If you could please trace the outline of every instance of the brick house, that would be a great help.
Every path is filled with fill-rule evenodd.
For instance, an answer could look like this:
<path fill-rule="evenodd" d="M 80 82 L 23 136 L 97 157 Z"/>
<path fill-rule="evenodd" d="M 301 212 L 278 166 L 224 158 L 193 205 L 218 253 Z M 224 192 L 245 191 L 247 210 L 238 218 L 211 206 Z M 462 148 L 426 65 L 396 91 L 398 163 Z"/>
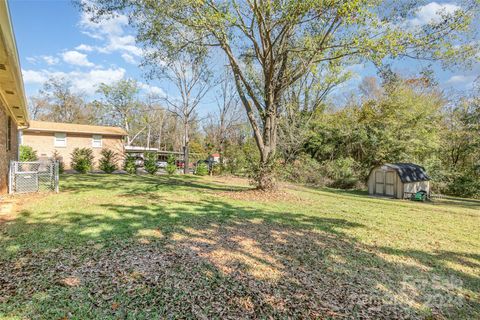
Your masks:
<path fill-rule="evenodd" d="M 124 155 L 124 137 L 128 134 L 122 128 L 116 127 L 87 125 L 39 121 L 30 120 L 29 127 L 22 130 L 20 143 L 31 147 L 35 150 L 40 159 L 45 159 L 52 158 L 55 151 L 57 152 L 64 164 L 65 169 L 71 169 L 71 154 L 75 148 L 89 148 L 93 150 L 94 158 L 94 167 L 97 168 L 101 150 L 104 148 L 112 150 L 120 155 Z"/>
<path fill-rule="evenodd" d="M 19 129 L 28 125 L 26 102 L 18 55 L 7 2 L 3 0 L 0 0 L 0 194 L 7 192 L 9 162 L 18 159 L 18 133 Z"/>

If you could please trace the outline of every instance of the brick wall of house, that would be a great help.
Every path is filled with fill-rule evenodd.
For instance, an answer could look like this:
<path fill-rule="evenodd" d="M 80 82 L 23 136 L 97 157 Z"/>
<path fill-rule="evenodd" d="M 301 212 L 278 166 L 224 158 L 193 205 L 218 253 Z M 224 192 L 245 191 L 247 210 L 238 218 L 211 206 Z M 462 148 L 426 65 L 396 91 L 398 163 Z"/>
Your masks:
<path fill-rule="evenodd" d="M 94 169 L 98 168 L 98 162 L 101 157 L 100 153 L 103 147 L 114 151 L 122 157 L 124 153 L 124 147 L 123 138 L 120 136 L 108 136 L 102 135 L 102 148 L 92 148 L 92 134 L 66 133 L 67 147 L 54 147 L 54 132 L 38 132 L 25 130 L 22 134 L 22 144 L 25 145 L 30 146 L 37 151 L 38 158 L 52 158 L 55 149 L 61 157 L 64 164 L 65 169 L 71 169 L 71 154 L 75 148 L 91 148 L 95 157 L 94 162 Z"/>
<path fill-rule="evenodd" d="M 18 160 L 18 128 L 12 118 L 11 122 L 11 128 L 10 135 L 11 139 L 10 144 L 10 150 L 7 149 L 7 140 L 8 116 L 5 107 L 0 103 L 0 194 L 6 193 L 8 189 L 8 175 L 10 160 Z"/>

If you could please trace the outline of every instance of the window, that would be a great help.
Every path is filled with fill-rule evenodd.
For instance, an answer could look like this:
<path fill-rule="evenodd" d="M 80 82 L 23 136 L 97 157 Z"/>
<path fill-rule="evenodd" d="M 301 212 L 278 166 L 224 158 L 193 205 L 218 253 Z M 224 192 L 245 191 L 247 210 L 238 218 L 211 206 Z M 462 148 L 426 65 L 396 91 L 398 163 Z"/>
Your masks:
<path fill-rule="evenodd" d="M 11 136 L 12 126 L 11 119 L 9 116 L 7 119 L 7 123 L 6 140 L 6 151 L 10 151 L 11 149 Z"/>
<path fill-rule="evenodd" d="M 67 143 L 67 140 L 66 133 L 55 133 L 54 142 L 54 146 L 57 147 L 66 147 Z"/>
<path fill-rule="evenodd" d="M 102 136 L 100 135 L 93 135 L 92 138 L 92 147 L 97 148 L 101 148 L 102 146 Z"/>

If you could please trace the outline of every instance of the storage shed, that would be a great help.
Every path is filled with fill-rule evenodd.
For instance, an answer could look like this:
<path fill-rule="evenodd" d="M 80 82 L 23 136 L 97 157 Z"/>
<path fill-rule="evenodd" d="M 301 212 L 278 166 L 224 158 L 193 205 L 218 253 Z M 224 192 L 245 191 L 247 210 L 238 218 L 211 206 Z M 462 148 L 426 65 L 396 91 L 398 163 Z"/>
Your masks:
<path fill-rule="evenodd" d="M 388 163 L 372 169 L 369 175 L 368 182 L 368 191 L 370 195 L 378 195 L 401 199 L 408 198 L 414 193 L 423 190 L 430 194 L 430 180 L 424 168 L 418 165 L 410 163 Z"/>

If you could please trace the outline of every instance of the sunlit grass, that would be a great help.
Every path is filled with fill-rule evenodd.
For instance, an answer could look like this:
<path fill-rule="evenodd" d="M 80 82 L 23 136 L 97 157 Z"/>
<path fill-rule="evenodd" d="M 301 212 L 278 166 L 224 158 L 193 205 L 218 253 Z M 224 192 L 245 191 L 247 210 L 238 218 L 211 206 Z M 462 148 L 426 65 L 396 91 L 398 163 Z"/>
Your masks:
<path fill-rule="evenodd" d="M 284 185 L 285 197 L 259 201 L 249 198 L 248 184 L 243 180 L 212 177 L 164 177 L 117 175 L 64 175 L 61 180 L 61 193 L 25 198 L 15 220 L 0 224 L 0 270 L 4 284 L 0 316 L 25 318 L 117 318 L 188 317 L 253 314 L 263 317 L 293 317 L 332 316 L 336 314 L 360 315 L 361 309 L 351 308 L 359 297 L 371 296 L 375 307 L 366 317 L 377 318 L 394 311 L 399 316 L 426 317 L 438 313 L 447 318 L 473 318 L 480 315 L 480 202 L 446 200 L 428 203 L 373 198 L 364 193 Z M 430 305 L 426 298 L 437 295 L 445 298 L 450 304 Z M 78 285 L 69 287 L 61 284 L 62 277 L 78 278 Z M 193 309 L 196 299 L 206 302 L 202 310 Z M 394 302 L 375 299 L 382 295 L 395 296 Z M 336 304 L 329 312 L 325 306 Z M 22 265 L 14 265 L 22 258 Z"/>

